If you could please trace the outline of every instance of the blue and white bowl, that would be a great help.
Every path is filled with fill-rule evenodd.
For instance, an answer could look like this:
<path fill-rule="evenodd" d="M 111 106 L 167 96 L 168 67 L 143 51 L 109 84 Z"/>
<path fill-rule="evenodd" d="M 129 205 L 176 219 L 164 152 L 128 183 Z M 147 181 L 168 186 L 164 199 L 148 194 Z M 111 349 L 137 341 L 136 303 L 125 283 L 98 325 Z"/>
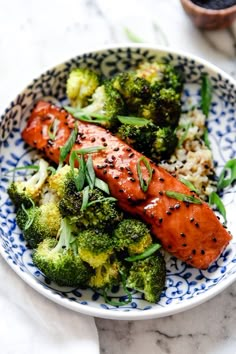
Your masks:
<path fill-rule="evenodd" d="M 111 76 L 117 73 L 132 68 L 142 61 L 156 59 L 171 63 L 179 67 L 184 73 L 186 81 L 183 100 L 192 96 L 192 103 L 199 102 L 200 98 L 199 92 L 201 75 L 206 72 L 212 81 L 214 90 L 212 108 L 207 122 L 214 158 L 220 171 L 227 160 L 236 157 L 236 82 L 229 76 L 213 65 L 196 57 L 183 53 L 167 50 L 163 48 L 143 45 L 130 45 L 110 47 L 81 55 L 51 69 L 36 79 L 12 101 L 0 119 L 0 162 L 1 172 L 0 195 L 0 251 L 5 260 L 20 277 L 41 294 L 61 305 L 76 311 L 93 316 L 116 319 L 143 319 L 167 316 L 188 309 L 201 303 L 216 295 L 232 283 L 236 278 L 236 239 L 234 238 L 231 243 L 216 262 L 208 270 L 202 271 L 191 267 L 171 256 L 166 253 L 167 269 L 166 287 L 158 304 L 151 304 L 145 301 L 141 293 L 133 292 L 133 300 L 131 304 L 117 308 L 106 304 L 100 293 L 89 290 L 60 287 L 53 283 L 48 281 L 32 263 L 32 251 L 27 248 L 21 233 L 16 224 L 14 207 L 11 202 L 6 191 L 12 176 L 6 176 L 5 171 L 31 162 L 34 151 L 23 142 L 20 133 L 25 125 L 25 121 L 36 102 L 41 99 L 49 100 L 57 104 L 66 100 L 65 85 L 68 74 L 72 68 L 79 66 L 86 67 L 97 70 L 106 76 Z M 236 186 L 225 190 L 223 199 L 227 212 L 229 229 L 236 238 L 236 226 L 233 222 L 236 208 Z M 114 299 L 121 299 L 123 294 L 117 289 L 111 294 Z M 25 172 L 19 171 L 14 173 L 14 177 Z"/>

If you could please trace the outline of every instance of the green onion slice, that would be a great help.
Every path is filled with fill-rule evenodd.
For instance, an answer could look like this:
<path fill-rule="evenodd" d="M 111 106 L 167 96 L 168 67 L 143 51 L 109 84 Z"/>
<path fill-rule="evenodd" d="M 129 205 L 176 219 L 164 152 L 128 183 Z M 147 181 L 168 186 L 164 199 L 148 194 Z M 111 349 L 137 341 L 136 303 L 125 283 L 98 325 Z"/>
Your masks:
<path fill-rule="evenodd" d="M 159 244 L 153 244 L 150 246 L 141 254 L 136 255 L 125 258 L 125 260 L 129 262 L 133 262 L 135 261 L 144 259 L 150 256 L 154 253 L 159 249 L 161 248 L 161 245 Z"/>
<path fill-rule="evenodd" d="M 184 178 L 180 177 L 182 178 L 179 178 L 180 181 L 187 186 L 190 190 L 191 191 L 196 192 L 194 193 L 199 194 L 199 192 L 193 184 L 189 181 Z"/>
<path fill-rule="evenodd" d="M 225 165 L 219 177 L 219 182 L 218 180 L 217 188 L 218 190 L 221 189 L 225 188 L 231 185 L 236 179 L 236 159 L 230 159 Z M 225 174 L 228 172 L 230 172 L 230 176 L 227 178 L 226 179 Z"/>
<path fill-rule="evenodd" d="M 227 222 L 226 214 L 226 210 L 224 205 L 218 194 L 216 192 L 212 192 L 209 197 L 209 204 L 211 205 L 215 205 L 218 210 L 220 213 L 224 218 L 225 222 Z"/>
<path fill-rule="evenodd" d="M 23 203 L 21 206 L 21 207 L 27 216 L 27 220 L 24 226 L 24 230 L 26 230 L 31 226 L 33 222 L 35 217 L 34 215 L 32 216 L 29 215 L 28 211 L 25 207 Z M 33 200 L 31 198 L 30 200 L 32 204 L 32 207 L 35 207 L 35 204 Z"/>
<path fill-rule="evenodd" d="M 178 142 L 178 147 L 180 148 L 185 140 L 186 140 L 187 135 L 189 130 L 192 125 L 191 121 L 190 123 L 189 121 L 187 124 L 179 126 L 177 129 L 184 129 L 184 133 L 183 134 L 180 138 Z"/>
<path fill-rule="evenodd" d="M 103 291 L 103 295 L 105 302 L 113 306 L 124 306 L 129 304 L 132 300 L 132 296 L 131 292 L 127 289 L 126 284 L 127 279 L 126 278 L 125 274 L 120 270 L 121 280 L 124 292 L 125 292 L 128 297 L 128 299 L 123 301 L 120 301 L 110 300 L 107 294 L 107 290 L 110 290 L 108 289 L 104 289 Z"/>
<path fill-rule="evenodd" d="M 101 146 L 95 146 L 91 147 L 83 148 L 77 150 L 73 150 L 76 154 L 81 155 L 83 155 L 95 153 L 100 151 L 106 149 L 105 147 Z"/>
<path fill-rule="evenodd" d="M 128 39 L 129 40 L 132 42 L 137 43 L 144 43 L 145 41 L 139 37 L 132 31 L 129 28 L 125 27 L 124 30 L 124 32 L 126 36 Z"/>
<path fill-rule="evenodd" d="M 168 197 L 182 201 L 195 204 L 202 204 L 202 201 L 200 199 L 193 197 L 195 196 L 188 195 L 181 193 L 173 191 L 167 190 L 165 193 Z"/>
<path fill-rule="evenodd" d="M 91 190 L 94 188 L 95 182 L 96 177 L 93 165 L 93 161 L 91 155 L 90 155 L 87 160 L 86 165 L 85 176 L 86 174 L 86 179 L 88 183 Z"/>
<path fill-rule="evenodd" d="M 50 140 L 54 140 L 56 139 L 56 135 L 58 130 L 58 125 L 59 127 L 60 122 L 59 120 L 55 118 L 52 122 L 48 128 L 48 135 Z"/>
<path fill-rule="evenodd" d="M 75 143 L 77 138 L 78 130 L 77 125 L 75 125 L 75 127 L 72 131 L 69 138 L 68 139 L 64 146 L 60 148 L 59 167 L 58 165 L 59 169 L 62 165 L 67 156 L 70 152 L 72 148 Z"/>
<path fill-rule="evenodd" d="M 141 157 L 140 157 L 137 163 L 137 171 L 141 188 L 144 192 L 147 192 L 149 185 L 152 179 L 152 169 L 148 160 L 143 156 Z M 149 177 L 147 181 L 144 180 L 141 169 L 141 163 L 143 163 L 148 171 L 149 175 Z"/>
<path fill-rule="evenodd" d="M 123 116 L 118 115 L 117 117 L 122 124 L 134 125 L 141 126 L 148 125 L 146 124 L 150 123 L 150 120 L 143 118 L 139 117 Z"/>
<path fill-rule="evenodd" d="M 39 166 L 37 165 L 25 165 L 27 166 L 22 166 L 14 168 L 5 172 L 3 175 L 8 175 L 10 173 L 17 171 L 24 170 L 28 170 L 30 169 L 38 171 L 39 170 Z"/>
<path fill-rule="evenodd" d="M 210 80 L 207 74 L 203 74 L 201 80 L 202 78 L 201 85 L 201 101 L 200 103 L 202 111 L 205 115 L 207 117 L 208 117 L 211 105 L 212 95 L 212 85 Z"/>
<path fill-rule="evenodd" d="M 211 149 L 210 141 L 209 138 L 208 129 L 206 128 L 205 127 L 204 132 L 203 138 L 205 145 L 209 148 L 207 149 Z"/>
<path fill-rule="evenodd" d="M 109 195 L 110 193 L 110 191 L 107 183 L 102 180 L 98 178 L 96 178 L 95 181 L 95 187 L 99 189 Z"/>
<path fill-rule="evenodd" d="M 87 186 L 83 189 L 82 194 L 83 192 L 83 198 L 82 202 L 81 211 L 83 211 L 87 208 L 88 204 L 89 196 L 89 186 Z"/>
<path fill-rule="evenodd" d="M 110 201 L 114 202 L 112 201 L 116 202 L 117 200 L 116 198 L 112 197 L 103 197 L 105 198 L 101 198 L 94 201 L 88 203 L 87 206 L 88 207 L 94 204 L 99 203 L 106 201 Z"/>

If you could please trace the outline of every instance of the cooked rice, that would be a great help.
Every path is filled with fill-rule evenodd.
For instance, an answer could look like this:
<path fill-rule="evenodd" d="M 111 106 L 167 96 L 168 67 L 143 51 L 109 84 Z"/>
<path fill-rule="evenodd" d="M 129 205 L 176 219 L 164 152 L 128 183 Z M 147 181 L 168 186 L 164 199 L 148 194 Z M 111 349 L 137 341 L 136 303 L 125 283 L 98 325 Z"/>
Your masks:
<path fill-rule="evenodd" d="M 207 199 L 211 192 L 216 190 L 214 179 L 214 171 L 213 156 L 211 151 L 206 145 L 203 139 L 204 134 L 206 117 L 199 109 L 194 109 L 186 113 L 182 114 L 179 122 L 179 126 L 177 130 L 177 135 L 180 143 L 175 152 L 168 161 L 162 161 L 160 165 L 173 175 L 174 175 L 178 178 L 183 178 L 191 182 L 199 192 L 200 198 Z"/>

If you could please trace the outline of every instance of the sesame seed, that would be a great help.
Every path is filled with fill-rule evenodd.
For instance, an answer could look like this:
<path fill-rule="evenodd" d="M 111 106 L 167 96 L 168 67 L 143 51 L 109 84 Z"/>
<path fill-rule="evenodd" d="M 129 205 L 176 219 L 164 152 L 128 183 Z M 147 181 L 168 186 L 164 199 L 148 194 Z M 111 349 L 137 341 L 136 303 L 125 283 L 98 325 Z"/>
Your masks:
<path fill-rule="evenodd" d="M 131 148 L 126 148 L 126 151 L 129 152 L 131 151 Z"/>
<path fill-rule="evenodd" d="M 103 172 L 103 174 L 106 174 L 107 172 L 108 171 L 104 169 Z"/>
<path fill-rule="evenodd" d="M 117 148 L 114 148 L 114 151 L 119 151 L 119 147 L 115 147 Z"/>
<path fill-rule="evenodd" d="M 161 218 L 159 218 L 159 222 L 162 223 L 163 219 Z"/>
<path fill-rule="evenodd" d="M 174 209 L 179 209 L 180 208 L 180 204 L 178 203 L 177 204 L 176 203 L 174 207 L 176 208 Z"/>
<path fill-rule="evenodd" d="M 103 137 L 102 136 L 101 141 L 105 142 L 107 140 Z"/>
<path fill-rule="evenodd" d="M 131 153 L 127 156 L 130 158 L 132 158 L 134 155 L 134 153 Z"/>
<path fill-rule="evenodd" d="M 190 219 L 191 224 L 194 220 L 194 218 L 192 216 Z"/>
<path fill-rule="evenodd" d="M 96 140 L 94 136 L 91 140 L 91 142 L 95 142 Z"/>
<path fill-rule="evenodd" d="M 194 254 L 196 254 L 196 250 L 194 248 L 192 251 L 192 254 L 196 255 Z"/>
<path fill-rule="evenodd" d="M 119 179 L 119 176 L 115 176 L 114 179 Z"/>
<path fill-rule="evenodd" d="M 205 253 L 205 252 L 202 248 L 201 253 L 203 256 Z"/>
<path fill-rule="evenodd" d="M 107 143 L 103 143 L 103 146 L 106 147 L 107 145 Z"/>
<path fill-rule="evenodd" d="M 196 221 L 195 226 L 198 228 L 199 227 L 199 223 L 197 222 Z"/>
<path fill-rule="evenodd" d="M 172 214 L 169 210 L 167 211 L 166 212 L 167 215 L 171 215 Z"/>
<path fill-rule="evenodd" d="M 135 178 L 131 177 L 130 180 L 131 182 L 135 182 L 136 181 Z"/>
<path fill-rule="evenodd" d="M 185 243 L 181 245 L 183 246 L 181 247 L 187 247 L 187 244 Z"/>
<path fill-rule="evenodd" d="M 164 192 L 163 194 L 163 191 L 159 191 L 159 195 L 163 196 Z"/>
<path fill-rule="evenodd" d="M 165 181 L 164 178 L 160 177 L 159 180 L 160 182 L 164 182 Z"/>
<path fill-rule="evenodd" d="M 217 238 L 213 237 L 215 238 L 212 238 L 212 241 L 216 243 L 217 242 Z"/>
<path fill-rule="evenodd" d="M 185 234 L 181 232 L 181 234 L 180 232 L 181 237 L 185 238 L 187 236 Z"/>
<path fill-rule="evenodd" d="M 122 193 L 125 191 L 122 189 L 120 189 L 119 192 Z"/>

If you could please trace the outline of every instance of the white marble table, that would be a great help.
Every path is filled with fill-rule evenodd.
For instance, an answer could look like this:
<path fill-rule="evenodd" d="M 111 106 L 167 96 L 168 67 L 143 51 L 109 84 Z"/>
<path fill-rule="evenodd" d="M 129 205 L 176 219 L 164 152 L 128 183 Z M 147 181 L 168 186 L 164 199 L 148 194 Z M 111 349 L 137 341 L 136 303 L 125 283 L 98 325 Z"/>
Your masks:
<path fill-rule="evenodd" d="M 166 45 L 196 54 L 212 62 L 236 78 L 236 23 L 229 29 L 222 31 L 208 32 L 200 31 L 194 27 L 183 11 L 178 0 L 121 0 L 117 1 L 107 0 L 64 0 L 35 2 L 28 0 L 0 1 L 0 108 L 1 112 L 9 101 L 35 77 L 48 68 L 92 47 L 127 41 L 124 29 L 127 27 L 138 35 L 144 41 L 157 44 Z M 100 340 L 100 352 L 106 354 L 139 354 L 143 353 L 192 354 L 198 353 L 205 354 L 236 354 L 236 283 L 212 300 L 196 308 L 174 316 L 160 319 L 144 321 L 118 321 L 95 319 Z M 7 300 L 8 310 L 16 306 L 18 297 L 12 297 L 10 293 L 6 295 L 4 284 L 0 280 L 0 292 Z M 4 354 L 9 353 L 14 354 L 19 352 L 10 349 L 10 344 L 2 347 L 0 339 L 0 352 Z M 36 347 L 32 348 L 24 343 L 26 349 L 24 353 L 42 353 Z M 22 329 L 29 327 L 29 319 L 33 325 L 34 319 L 29 316 L 25 316 Z M 10 271 L 9 276 L 14 284 L 14 276 Z M 43 353 L 48 354 L 46 341 Z M 4 316 L 4 306 L 1 306 L 1 316 Z M 39 296 L 32 291 L 32 296 Z M 5 310 L 5 317 L 10 313 Z M 62 319 L 66 315 L 61 312 Z M 4 282 L 9 282 L 7 277 Z"/>

